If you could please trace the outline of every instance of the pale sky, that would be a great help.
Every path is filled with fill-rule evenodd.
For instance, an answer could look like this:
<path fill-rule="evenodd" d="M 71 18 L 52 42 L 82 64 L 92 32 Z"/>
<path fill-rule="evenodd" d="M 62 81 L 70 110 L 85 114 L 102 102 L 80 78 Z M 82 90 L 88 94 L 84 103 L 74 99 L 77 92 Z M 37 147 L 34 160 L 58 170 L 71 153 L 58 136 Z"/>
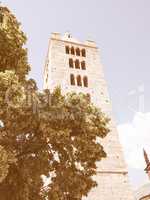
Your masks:
<path fill-rule="evenodd" d="M 35 78 L 38 83 L 39 88 L 42 88 L 43 77 L 42 77 L 45 58 L 48 46 L 48 42 L 51 32 L 59 32 L 63 34 L 69 30 L 73 36 L 81 40 L 91 39 L 95 40 L 100 50 L 101 61 L 104 67 L 105 76 L 108 83 L 110 95 L 113 103 L 113 111 L 117 122 L 121 140 L 129 168 L 130 179 L 134 189 L 148 181 L 144 172 L 144 164 L 142 154 L 142 150 L 144 146 L 150 152 L 150 95 L 149 91 L 150 87 L 150 16 L 150 0 L 144 0 L 63 0 L 3 0 L 2 3 L 10 8 L 14 13 L 22 24 L 23 29 L 26 33 L 28 37 L 28 41 L 27 46 L 29 50 L 29 59 L 32 66 L 31 77 Z"/>

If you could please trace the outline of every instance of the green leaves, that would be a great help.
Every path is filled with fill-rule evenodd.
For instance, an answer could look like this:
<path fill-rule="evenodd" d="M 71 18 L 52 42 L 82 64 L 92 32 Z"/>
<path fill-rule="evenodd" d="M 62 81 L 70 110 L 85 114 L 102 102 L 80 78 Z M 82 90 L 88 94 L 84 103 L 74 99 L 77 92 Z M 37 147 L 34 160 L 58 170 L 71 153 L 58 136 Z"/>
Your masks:
<path fill-rule="evenodd" d="M 5 101 L 5 94 L 3 98 L 4 103 L 1 107 L 2 113 L 0 117 L 5 126 L 0 129 L 0 144 L 8 151 L 16 152 L 17 163 L 11 164 L 6 178 L 0 185 L 0 195 L 2 192 L 5 200 L 9 199 L 4 195 L 3 191 L 7 191 L 10 186 L 15 191 L 14 200 L 20 199 L 20 194 L 24 194 L 23 200 L 27 200 L 31 198 L 34 200 L 38 199 L 45 200 L 45 194 L 50 200 L 59 199 L 65 200 L 68 199 L 80 199 L 88 194 L 92 187 L 96 186 L 96 182 L 92 180 L 92 176 L 96 174 L 96 162 L 107 156 L 106 155 L 102 146 L 97 142 L 97 138 L 104 138 L 109 131 L 107 124 L 108 121 L 104 114 L 98 109 L 93 106 L 87 99 L 86 95 L 82 94 L 69 93 L 63 97 L 59 88 L 58 88 L 51 94 L 47 92 L 39 93 L 34 86 L 33 81 L 26 81 L 26 83 L 21 85 L 16 76 L 16 75 L 11 72 L 0 73 L 0 92 L 7 91 L 13 84 L 14 86 L 21 89 L 11 91 L 11 97 L 17 99 L 17 106 L 13 106 L 6 102 Z M 41 178 L 42 174 L 51 179 L 45 191 L 43 188 L 44 184 Z M 35 105 L 34 99 L 28 104 L 29 95 L 31 97 L 36 95 L 36 113 L 33 108 Z M 49 103 L 45 103 L 48 99 Z"/>
<path fill-rule="evenodd" d="M 96 162 L 106 157 L 106 153 L 101 145 L 98 141 L 109 133 L 108 125 L 109 119 L 97 108 L 91 104 L 87 95 L 82 94 L 70 93 L 62 96 L 60 87 L 56 88 L 52 94 L 48 89 L 42 92 L 38 91 L 36 83 L 33 79 L 26 80 L 26 76 L 30 68 L 27 61 L 27 50 L 23 47 L 26 42 L 26 37 L 20 29 L 20 25 L 8 9 L 4 7 L 0 7 L 0 13 L 4 17 L 0 24 L 0 120 L 1 124 L 0 129 L 0 198 L 6 200 L 81 200 L 83 196 L 86 196 L 91 189 L 96 186 L 96 182 L 91 177 L 96 174 Z M 49 178 L 46 188 L 42 176 Z"/>
<path fill-rule="evenodd" d="M 0 183 L 5 179 L 8 173 L 9 169 L 9 165 L 13 164 L 11 163 L 16 163 L 17 159 L 15 157 L 15 152 L 14 154 L 10 152 L 7 152 L 1 145 L 0 147 Z"/>
<path fill-rule="evenodd" d="M 0 25 L 0 71 L 11 70 L 15 71 L 17 75 L 18 75 L 20 80 L 24 80 L 25 79 L 25 75 L 27 75 L 30 69 L 27 59 L 27 49 L 24 48 L 24 44 L 26 43 L 26 37 L 24 33 L 20 30 L 20 24 L 19 24 L 14 16 L 15 15 L 12 15 L 8 9 L 4 7 L 0 7 L 0 15 L 4 16 L 3 17 L 2 23 Z"/>

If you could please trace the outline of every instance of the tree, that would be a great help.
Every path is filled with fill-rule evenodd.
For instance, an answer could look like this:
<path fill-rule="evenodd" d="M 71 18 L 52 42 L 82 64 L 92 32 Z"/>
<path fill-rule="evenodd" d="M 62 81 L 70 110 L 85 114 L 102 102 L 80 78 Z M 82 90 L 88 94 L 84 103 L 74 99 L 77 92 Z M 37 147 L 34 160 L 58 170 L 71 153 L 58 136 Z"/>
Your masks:
<path fill-rule="evenodd" d="M 25 35 L 20 29 L 20 25 L 13 14 L 5 7 L 0 7 L 0 67 L 1 65 L 0 71 L 9 70 L 14 70 L 21 80 L 24 80 L 26 74 L 28 74 L 30 67 L 27 61 L 27 49 L 23 48 L 26 43 L 26 39 L 27 40 Z"/>
<path fill-rule="evenodd" d="M 88 97 L 83 94 L 69 93 L 62 96 L 60 88 L 56 88 L 52 94 L 47 90 L 39 93 L 34 80 L 25 80 L 25 68 L 22 64 L 15 66 L 15 57 L 10 68 L 6 66 L 0 73 L 0 119 L 3 125 L 0 128 L 0 144 L 5 151 L 10 153 L 15 160 L 14 162 L 9 162 L 7 174 L 6 178 L 0 183 L 0 195 L 3 200 L 81 200 L 82 197 L 87 195 L 91 188 L 95 187 L 96 183 L 91 177 L 96 174 L 96 162 L 107 156 L 98 139 L 106 136 L 109 131 L 108 126 L 108 120 L 102 112 L 91 104 Z M 45 186 L 44 181 L 44 177 L 49 178 L 49 183 Z M 7 53 L 2 55 L 3 60 L 7 60 Z M 7 32 L 4 36 L 6 39 Z M 24 48 L 21 45 L 20 49 Z"/>
<path fill-rule="evenodd" d="M 16 158 L 15 158 L 14 154 L 9 153 L 11 152 L 6 152 L 4 148 L 1 146 L 0 147 L 0 183 L 4 180 L 8 173 L 9 165 L 16 162 Z"/>

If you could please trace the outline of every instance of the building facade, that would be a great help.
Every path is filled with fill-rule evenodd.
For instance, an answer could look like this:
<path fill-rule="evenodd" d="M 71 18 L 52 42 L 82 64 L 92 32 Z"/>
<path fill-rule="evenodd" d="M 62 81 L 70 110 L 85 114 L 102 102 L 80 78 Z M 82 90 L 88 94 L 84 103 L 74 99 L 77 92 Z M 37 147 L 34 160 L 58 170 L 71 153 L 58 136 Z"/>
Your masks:
<path fill-rule="evenodd" d="M 107 158 L 102 160 L 101 162 L 97 163 L 98 169 L 97 176 L 94 177 L 98 184 L 98 187 L 94 188 L 86 199 L 89 200 L 135 200 L 134 196 L 131 189 L 128 178 L 128 174 L 121 146 L 119 140 L 118 134 L 115 123 L 112 116 L 112 107 L 107 88 L 107 84 L 104 77 L 103 68 L 100 59 L 99 54 L 99 50 L 96 45 L 94 41 L 87 41 L 82 43 L 75 39 L 67 32 L 63 37 L 58 33 L 52 33 L 49 43 L 48 51 L 44 71 L 44 89 L 49 89 L 53 91 L 55 87 L 60 86 L 63 94 L 71 91 L 80 92 L 87 94 L 90 98 L 92 102 L 111 118 L 110 127 L 111 132 L 101 141 L 107 154 Z"/>

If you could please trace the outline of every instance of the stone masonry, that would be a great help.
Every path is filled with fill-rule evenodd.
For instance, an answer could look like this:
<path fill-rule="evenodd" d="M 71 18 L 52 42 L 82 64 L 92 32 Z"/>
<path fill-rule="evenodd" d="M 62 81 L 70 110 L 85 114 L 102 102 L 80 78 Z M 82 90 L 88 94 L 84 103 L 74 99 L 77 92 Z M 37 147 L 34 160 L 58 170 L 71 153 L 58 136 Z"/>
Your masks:
<path fill-rule="evenodd" d="M 58 33 L 52 33 L 49 43 L 48 51 L 44 71 L 44 89 L 50 89 L 51 91 L 57 86 L 61 86 L 62 92 L 64 93 L 72 91 L 78 92 L 82 92 L 89 95 L 93 103 L 97 106 L 101 108 L 103 112 L 107 114 L 111 119 L 110 128 L 111 132 L 101 141 L 107 154 L 107 158 L 102 160 L 101 162 L 97 163 L 98 169 L 98 173 L 96 177 L 94 177 L 98 183 L 98 187 L 94 188 L 90 193 L 88 197 L 83 199 L 90 200 L 135 200 L 134 196 L 129 183 L 128 176 L 127 168 L 125 163 L 121 145 L 120 144 L 118 134 L 115 123 L 112 116 L 112 108 L 110 99 L 108 93 L 107 89 L 107 85 L 104 77 L 103 68 L 100 61 L 99 54 L 99 50 L 96 45 L 94 41 L 87 41 L 82 43 L 73 38 L 68 32 L 63 37 Z"/>

